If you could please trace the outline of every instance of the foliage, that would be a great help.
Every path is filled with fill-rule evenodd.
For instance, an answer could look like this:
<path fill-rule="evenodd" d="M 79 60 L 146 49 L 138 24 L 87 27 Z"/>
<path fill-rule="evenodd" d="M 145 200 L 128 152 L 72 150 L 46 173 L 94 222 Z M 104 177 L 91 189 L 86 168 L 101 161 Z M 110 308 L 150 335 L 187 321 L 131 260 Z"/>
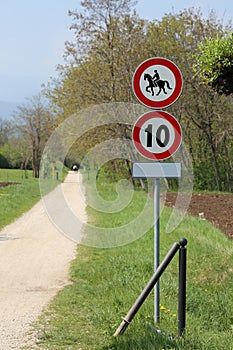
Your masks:
<path fill-rule="evenodd" d="M 0 148 L 0 168 L 8 168 L 9 166 L 9 164 L 7 158 L 2 154 L 2 150 Z"/>
<path fill-rule="evenodd" d="M 133 100 L 133 95 L 131 87 L 131 80 L 135 65 L 139 64 L 142 56 L 141 49 L 145 39 L 145 21 L 139 18 L 135 13 L 131 14 L 130 5 L 132 2 L 129 0 L 105 1 L 94 0 L 90 1 L 83 1 L 81 5 L 84 12 L 71 11 L 70 14 L 73 18 L 73 24 L 71 28 L 74 32 L 76 40 L 72 43 L 67 43 L 65 52 L 66 58 L 71 63 L 64 66 L 59 66 L 60 78 L 56 81 L 51 81 L 46 90 L 47 95 L 60 109 L 61 119 L 65 118 L 78 110 L 82 109 L 93 104 L 100 103 L 131 101 Z M 147 58 L 145 51 L 143 56 Z"/>
<path fill-rule="evenodd" d="M 74 35 L 74 40 L 65 44 L 65 64 L 58 66 L 58 78 L 52 78 L 43 89 L 43 93 L 48 99 L 50 105 L 41 103 L 40 97 L 33 98 L 18 108 L 13 127 L 18 133 L 13 135 L 9 133 L 8 126 L 0 122 L 0 142 L 2 162 L 9 167 L 33 168 L 35 177 L 39 175 L 39 164 L 44 145 L 52 130 L 61 122 L 73 114 L 93 105 L 115 102 L 137 102 L 132 90 L 132 76 L 139 63 L 152 56 L 165 57 L 173 61 L 181 70 L 184 80 L 182 96 L 168 109 L 180 123 L 183 131 L 183 142 L 189 151 L 193 164 L 196 188 L 215 189 L 219 191 L 233 191 L 233 133 L 231 120 L 233 101 L 230 91 L 233 87 L 231 80 L 232 72 L 232 24 L 224 26 L 212 10 L 208 16 L 204 17 L 200 9 L 192 7 L 179 12 L 165 14 L 161 20 L 147 21 L 139 17 L 134 8 L 135 2 L 130 0 L 85 0 L 81 2 L 80 10 L 69 11 L 72 21 L 71 29 Z M 73 161 L 81 162 L 87 151 L 104 140 L 116 137 L 130 139 L 131 135 L 130 129 L 123 125 L 105 126 L 100 128 L 92 129 L 75 142 L 68 152 L 65 162 L 70 165 Z M 131 167 L 125 163 L 129 176 Z"/>
<path fill-rule="evenodd" d="M 74 43 L 66 42 L 66 53 L 69 58 L 70 54 L 77 62 L 82 61 L 86 54 L 88 54 L 93 48 L 93 43 L 102 36 L 106 37 L 108 43 L 113 43 L 114 39 L 114 34 L 117 27 L 116 19 L 119 19 L 132 12 L 132 7 L 135 5 L 136 1 L 128 0 L 85 0 L 81 2 L 82 11 L 78 12 L 77 10 L 73 11 L 69 11 L 69 16 L 73 16 L 73 23 L 70 28 L 74 31 L 76 39 Z M 110 49 L 114 49 L 114 45 L 110 45 Z"/>
<path fill-rule="evenodd" d="M 196 61 L 193 53 L 197 51 L 199 45 L 209 39 L 217 36 L 224 37 L 225 31 L 222 25 L 212 13 L 209 18 L 204 19 L 201 12 L 193 9 L 189 9 L 181 12 L 177 15 L 171 14 L 167 15 L 160 21 L 155 21 L 148 24 L 147 40 L 152 52 L 153 56 L 163 56 L 169 58 L 176 63 L 181 70 L 184 80 L 184 87 L 182 95 L 176 103 L 169 108 L 172 113 L 180 122 L 183 132 L 183 141 L 189 150 L 193 163 L 195 178 L 195 186 L 201 188 L 205 184 L 207 189 L 212 189 L 213 185 L 218 190 L 232 191 L 232 167 L 230 154 L 232 154 L 232 125 L 231 121 L 232 109 L 232 101 L 231 97 L 222 96 L 216 95 L 215 91 L 208 86 L 200 85 L 199 76 L 194 76 L 193 67 Z M 201 162 L 204 166 L 202 167 L 198 166 Z M 207 171 L 207 165 L 211 168 Z"/>
<path fill-rule="evenodd" d="M 10 123 L 0 118 L 0 146 L 4 145 L 8 141 L 10 134 Z"/>
<path fill-rule="evenodd" d="M 40 162 L 44 145 L 50 134 L 52 128 L 53 122 L 53 117 L 48 108 L 43 104 L 42 97 L 39 95 L 28 100 L 28 103 L 18 106 L 17 110 L 14 116 L 15 125 L 19 134 L 24 140 L 26 144 L 25 149 L 29 149 L 31 152 L 32 167 L 34 175 L 38 179 L 39 175 Z"/>
<path fill-rule="evenodd" d="M 219 94 L 223 93 L 227 95 L 233 93 L 233 83 L 232 79 L 233 71 L 233 36 L 232 34 L 222 38 L 216 37 L 207 39 L 205 43 L 200 43 L 198 50 L 198 54 L 195 55 L 197 62 L 194 66 L 194 70 L 198 76 L 201 83 L 204 84 L 208 84 L 214 88 Z"/>
<path fill-rule="evenodd" d="M 2 166 L 2 168 L 10 168 L 27 169 L 31 169 L 31 156 L 29 150 L 25 141 L 22 137 L 11 137 L 7 143 L 4 146 L 0 147 L 0 153 L 6 160 L 5 165 Z"/>
<path fill-rule="evenodd" d="M 233 180 L 231 175 L 233 170 L 232 157 L 232 132 L 230 116 L 232 112 L 232 101 L 230 97 L 216 95 L 213 89 L 200 84 L 199 75 L 194 75 L 193 68 L 197 60 L 193 53 L 198 51 L 199 45 L 205 45 L 206 41 L 225 37 L 226 30 L 212 11 L 208 18 L 204 18 L 200 10 L 192 8 L 181 11 L 177 14 L 166 14 L 161 20 L 147 21 L 139 18 L 135 11 L 130 10 L 131 2 L 107 2 L 102 0 L 82 1 L 82 12 L 70 11 L 73 21 L 71 28 L 75 33 L 75 42 L 67 44 L 65 53 L 67 61 L 67 65 L 59 67 L 60 74 L 59 80 L 50 82 L 47 87 L 46 94 L 58 110 L 58 122 L 68 117 L 73 113 L 91 105 L 102 103 L 135 101 L 132 90 L 131 83 L 133 73 L 140 62 L 149 57 L 156 56 L 168 58 L 177 64 L 183 74 L 184 82 L 184 87 L 182 95 L 177 102 L 168 109 L 178 119 L 181 124 L 183 132 L 183 140 L 191 155 L 194 167 L 196 186 L 206 186 L 210 189 L 214 187 L 218 190 L 231 191 L 233 186 Z M 96 130 L 92 130 L 74 144 L 67 157 L 72 159 L 78 156 L 82 158 L 86 150 L 109 137 L 113 137 L 115 130 L 119 138 L 124 136 L 131 137 L 128 131 L 123 126 L 119 135 L 119 129 L 110 128 L 105 126 Z M 210 168 L 208 172 L 198 165 L 207 163 Z M 117 5 L 124 3 L 128 6 L 120 8 Z M 209 177 L 204 180 L 205 175 Z"/>

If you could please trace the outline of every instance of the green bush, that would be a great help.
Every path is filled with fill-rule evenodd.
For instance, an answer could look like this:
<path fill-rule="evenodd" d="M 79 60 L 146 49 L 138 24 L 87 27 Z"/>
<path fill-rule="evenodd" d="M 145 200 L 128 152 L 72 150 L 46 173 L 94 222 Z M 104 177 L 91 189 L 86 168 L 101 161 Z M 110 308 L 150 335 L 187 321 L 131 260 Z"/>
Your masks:
<path fill-rule="evenodd" d="M 201 82 L 201 83 L 211 85 L 219 94 L 223 93 L 227 95 L 233 93 L 233 82 L 232 78 L 233 74 L 233 35 L 225 37 L 227 38 L 219 39 L 219 38 L 207 40 L 205 44 L 201 43 L 199 46 L 199 54 L 197 54 L 197 63 L 194 67 L 195 74 L 197 75 Z"/>

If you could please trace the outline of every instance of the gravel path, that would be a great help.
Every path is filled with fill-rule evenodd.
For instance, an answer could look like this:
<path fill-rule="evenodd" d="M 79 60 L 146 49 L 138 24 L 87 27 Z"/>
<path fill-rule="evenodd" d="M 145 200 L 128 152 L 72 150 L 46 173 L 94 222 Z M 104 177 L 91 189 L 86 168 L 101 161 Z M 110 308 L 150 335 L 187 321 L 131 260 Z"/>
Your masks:
<path fill-rule="evenodd" d="M 42 201 L 42 200 L 19 219 L 6 227 L 0 233 L 0 350 L 17 349 L 24 345 L 29 345 L 32 340 L 26 334 L 30 329 L 30 324 L 36 320 L 43 309 L 56 294 L 56 293 L 68 283 L 68 273 L 71 260 L 75 257 L 76 251 L 76 243 L 62 235 L 48 217 Z M 86 218 L 84 198 L 80 190 L 81 175 L 76 173 L 70 172 L 67 177 L 65 183 L 61 184 L 64 195 L 67 196 L 67 202 L 72 208 L 72 212 L 76 211 L 85 223 Z M 56 197 L 56 190 L 47 195 L 52 199 Z"/>

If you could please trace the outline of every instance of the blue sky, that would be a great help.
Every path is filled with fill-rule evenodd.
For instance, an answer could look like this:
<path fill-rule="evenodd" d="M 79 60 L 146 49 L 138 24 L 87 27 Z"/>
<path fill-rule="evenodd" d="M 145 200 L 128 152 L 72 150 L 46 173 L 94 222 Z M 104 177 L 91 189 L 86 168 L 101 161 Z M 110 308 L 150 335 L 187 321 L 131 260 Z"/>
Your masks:
<path fill-rule="evenodd" d="M 73 9 L 80 8 L 80 0 L 9 0 L 0 2 L 0 41 L 1 45 L 0 56 L 0 101 L 14 101 L 18 103 L 24 102 L 26 97 L 31 97 L 40 92 L 42 83 L 46 83 L 50 76 L 55 76 L 57 71 L 55 69 L 58 64 L 63 62 L 62 56 L 64 51 L 64 41 L 72 39 L 72 33 L 68 30 L 71 20 L 67 14 L 68 10 Z M 226 0 L 185 0 L 187 1 L 179 0 L 139 0 L 136 8 L 140 16 L 149 19 L 161 19 L 165 13 L 173 12 L 176 13 L 185 8 L 192 7 L 201 7 L 204 14 L 208 14 L 211 9 L 215 10 L 218 18 L 227 20 L 233 17 L 233 6 L 232 1 Z"/>

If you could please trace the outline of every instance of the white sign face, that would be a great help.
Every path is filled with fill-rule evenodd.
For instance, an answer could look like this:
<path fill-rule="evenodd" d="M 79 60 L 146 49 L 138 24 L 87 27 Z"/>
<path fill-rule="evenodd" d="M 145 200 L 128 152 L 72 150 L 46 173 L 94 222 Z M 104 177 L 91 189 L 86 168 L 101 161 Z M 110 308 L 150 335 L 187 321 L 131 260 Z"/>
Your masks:
<path fill-rule="evenodd" d="M 146 69 L 140 78 L 140 87 L 141 91 L 143 91 L 146 98 L 152 101 L 158 101 L 156 102 L 164 101 L 164 99 L 168 99 L 173 93 L 176 82 L 175 76 L 172 71 L 165 66 L 159 65 L 153 65 Z M 150 84 L 152 80 L 155 84 Z"/>
<path fill-rule="evenodd" d="M 149 159 L 156 160 L 162 160 L 170 157 L 176 152 L 179 147 L 181 143 L 182 138 L 182 134 L 180 125 L 174 117 L 168 113 L 164 111 L 151 111 L 144 114 L 138 119 L 133 128 L 132 137 L 135 146 L 139 153 L 145 157 Z"/>
<path fill-rule="evenodd" d="M 176 101 L 180 95 L 182 90 L 183 80 L 182 75 L 178 67 L 171 61 L 167 59 L 158 57 L 153 57 L 141 63 L 137 68 L 134 73 L 132 83 L 133 91 L 138 100 L 143 104 L 149 107 L 154 109 L 158 109 L 166 107 L 170 105 Z"/>
<path fill-rule="evenodd" d="M 140 137 L 140 143 L 144 149 L 151 153 L 155 153 L 159 155 L 161 153 L 165 152 L 170 149 L 174 142 L 175 137 L 175 133 L 174 128 L 170 122 L 163 118 L 157 117 L 159 118 L 151 118 L 146 121 L 142 126 L 140 130 L 139 139 Z"/>

